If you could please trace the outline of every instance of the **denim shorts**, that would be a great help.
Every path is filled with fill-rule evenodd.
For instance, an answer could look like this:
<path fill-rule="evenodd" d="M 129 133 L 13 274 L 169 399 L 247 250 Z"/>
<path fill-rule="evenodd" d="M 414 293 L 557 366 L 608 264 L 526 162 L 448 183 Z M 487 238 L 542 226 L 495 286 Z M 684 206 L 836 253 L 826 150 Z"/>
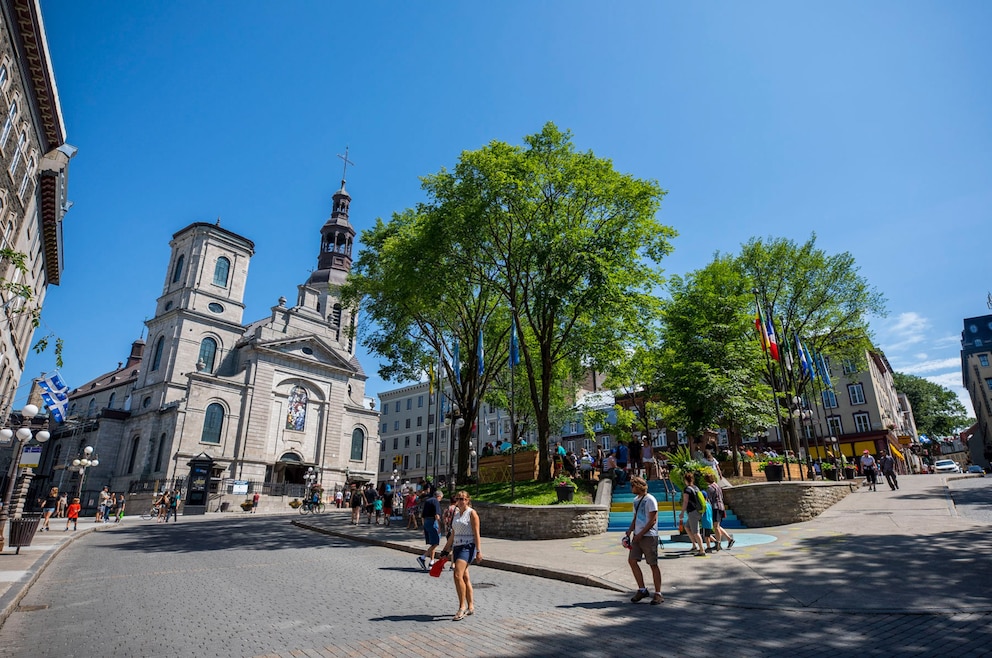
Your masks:
<path fill-rule="evenodd" d="M 456 562 L 460 560 L 470 563 L 474 562 L 476 555 L 476 545 L 473 543 L 455 546 L 452 548 L 452 562 Z"/>

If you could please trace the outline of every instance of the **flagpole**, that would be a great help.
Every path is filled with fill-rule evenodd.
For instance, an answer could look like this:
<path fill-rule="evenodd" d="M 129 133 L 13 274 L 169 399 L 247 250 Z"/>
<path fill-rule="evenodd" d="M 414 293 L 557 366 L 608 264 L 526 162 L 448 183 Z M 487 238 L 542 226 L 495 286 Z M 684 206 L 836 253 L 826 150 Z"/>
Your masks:
<path fill-rule="evenodd" d="M 766 366 L 771 377 L 772 394 L 774 405 L 778 431 L 780 440 L 784 439 L 784 433 L 776 387 L 774 367 L 772 365 L 767 341 L 763 340 L 763 351 L 765 352 Z M 754 288 L 752 292 L 755 298 L 757 312 L 759 325 L 759 331 L 764 332 L 764 320 L 761 314 L 761 305 L 758 297 L 759 293 L 758 289 Z M 788 452 L 786 451 L 785 459 L 786 467 L 786 471 L 788 471 Z"/>
<path fill-rule="evenodd" d="M 797 448 L 804 448 L 806 455 L 805 464 L 808 471 L 803 472 L 802 463 L 797 457 L 797 462 L 800 463 L 800 480 L 804 481 L 808 472 L 811 470 L 808 438 L 805 431 L 804 412 L 802 406 L 802 396 L 792 363 L 792 346 L 788 337 L 788 332 L 784 320 L 780 319 L 780 323 L 783 333 L 783 337 L 788 363 L 782 365 L 788 367 L 788 379 L 795 395 L 792 400 L 794 405 L 792 426 L 796 439 Z M 803 430 L 800 437 L 800 425 Z"/>
<path fill-rule="evenodd" d="M 789 382 L 782 356 L 780 349 L 777 360 L 782 379 L 782 391 L 786 396 L 788 402 L 792 402 L 789 398 Z M 785 470 L 788 481 L 792 481 L 789 454 L 793 446 L 792 441 L 783 435 L 782 437 L 785 448 Z M 766 308 L 768 315 L 768 322 L 771 327 L 773 333 L 770 335 L 774 336 L 774 319 L 771 310 Z M 790 425 L 793 431 L 793 436 L 795 433 L 795 423 L 790 410 Z M 783 424 L 783 429 L 787 429 L 784 423 Z M 775 342 L 777 350 L 777 337 Z M 800 476 L 802 470 L 800 466 Z"/>
<path fill-rule="evenodd" d="M 510 364 L 511 377 L 510 382 L 510 395 L 511 435 L 510 439 L 511 447 L 511 458 L 510 462 L 511 470 L 511 503 L 515 498 L 515 466 L 516 428 L 515 407 L 514 384 L 514 378 L 515 360 L 512 347 L 511 345 Z M 516 330 L 516 317 L 515 308 L 511 306 L 511 338 Z"/>

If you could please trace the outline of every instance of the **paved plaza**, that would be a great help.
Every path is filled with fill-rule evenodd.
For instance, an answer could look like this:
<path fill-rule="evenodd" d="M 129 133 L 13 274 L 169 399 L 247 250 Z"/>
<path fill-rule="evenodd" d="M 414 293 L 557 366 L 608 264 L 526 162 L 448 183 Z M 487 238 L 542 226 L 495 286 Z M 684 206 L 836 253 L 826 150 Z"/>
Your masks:
<path fill-rule="evenodd" d="M 988 508 L 992 478 L 946 481 L 942 476 L 903 477 L 901 491 L 856 492 L 812 522 L 739 532 L 739 547 L 707 558 L 682 557 L 683 545 L 667 544 L 663 563 L 665 605 L 630 604 L 633 583 L 617 533 L 581 539 L 528 542 L 484 538 L 487 567 L 473 567 L 478 613 L 459 623 L 449 621 L 456 605 L 449 573 L 436 580 L 421 571 L 414 559 L 423 545 L 419 534 L 400 527 L 350 526 L 347 512 L 332 511 L 320 516 L 216 514 L 185 518 L 168 526 L 132 517 L 119 527 L 86 524 L 86 531 L 41 533 L 18 557 L 8 547 L 0 557 L 1 656 L 530 656 L 639 654 L 673 656 L 992 655 L 992 574 L 987 567 L 992 537 L 981 510 Z"/>

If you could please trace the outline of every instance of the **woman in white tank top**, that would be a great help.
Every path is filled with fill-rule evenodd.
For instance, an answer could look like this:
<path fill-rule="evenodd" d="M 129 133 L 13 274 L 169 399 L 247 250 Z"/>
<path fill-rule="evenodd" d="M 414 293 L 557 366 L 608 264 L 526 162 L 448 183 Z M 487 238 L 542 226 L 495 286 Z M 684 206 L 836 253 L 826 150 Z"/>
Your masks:
<path fill-rule="evenodd" d="M 456 592 L 458 597 L 459 607 L 453 621 L 460 621 L 466 616 L 475 614 L 473 591 L 467 567 L 473 562 L 480 563 L 482 558 L 479 515 L 471 508 L 470 495 L 465 491 L 458 491 L 454 498 L 456 509 L 451 524 L 451 532 L 444 550 L 445 553 L 451 552 L 451 558 L 454 564 L 454 579 Z"/>

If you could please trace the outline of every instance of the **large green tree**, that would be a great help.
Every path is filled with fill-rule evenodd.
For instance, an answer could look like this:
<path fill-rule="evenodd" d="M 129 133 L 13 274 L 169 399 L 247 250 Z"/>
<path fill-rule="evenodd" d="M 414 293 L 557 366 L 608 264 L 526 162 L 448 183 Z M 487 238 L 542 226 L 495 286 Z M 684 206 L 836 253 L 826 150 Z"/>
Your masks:
<path fill-rule="evenodd" d="M 918 432 L 934 438 L 948 436 L 971 425 L 975 421 L 968 416 L 965 408 L 955 393 L 947 388 L 918 376 L 895 372 L 893 378 L 897 391 L 906 395 L 910 403 Z"/>
<path fill-rule="evenodd" d="M 362 299 L 379 328 L 365 340 L 374 353 L 411 362 L 425 352 L 414 343 L 434 340 L 429 349 L 444 349 L 437 337 L 460 335 L 470 347 L 476 344 L 467 333 L 484 327 L 487 359 L 497 339 L 501 356 L 491 361 L 504 368 L 510 321 L 520 337 L 520 362 L 539 440 L 542 477 L 549 478 L 548 445 L 563 382 L 575 381 L 581 369 L 615 361 L 630 336 L 654 321 L 659 311 L 655 288 L 663 282 L 658 263 L 670 250 L 674 230 L 655 219 L 664 193 L 657 183 L 617 172 L 610 161 L 576 150 L 571 135 L 550 123 L 519 146 L 494 141 L 479 150 L 463 152 L 453 171 L 444 170 L 423 179 L 428 201 L 398 217 L 411 216 L 398 227 L 377 227 L 383 238 L 362 234 L 369 248 L 359 257 L 352 299 Z M 467 295 L 486 307 L 475 315 L 482 321 L 457 330 L 452 317 Z M 398 234 L 426 251 L 394 248 L 391 243 Z M 468 393 L 479 400 L 485 391 L 484 382 Z M 430 325 L 409 322 L 414 316 L 432 317 Z M 399 265 L 385 261 L 398 258 L 416 263 Z M 396 276 L 379 273 L 395 268 Z"/>
<path fill-rule="evenodd" d="M 784 358 L 786 342 L 793 344 L 797 336 L 810 349 L 838 361 L 849 359 L 857 363 L 863 362 L 866 349 L 871 349 L 870 316 L 885 316 L 885 300 L 861 274 L 853 256 L 847 252 L 832 255 L 817 247 L 815 234 L 802 244 L 783 238 L 753 238 L 743 246 L 735 262 L 754 291 L 763 316 L 772 320 Z M 782 397 L 784 411 L 793 395 L 810 389 L 811 371 L 804 372 L 795 364 L 790 372 L 773 362 L 765 370 L 765 378 Z M 793 449 L 799 444 L 793 436 Z"/>
<path fill-rule="evenodd" d="M 734 437 L 774 423 L 770 388 L 762 376 L 764 358 L 753 333 L 753 300 L 749 280 L 743 276 L 731 257 L 719 256 L 707 266 L 683 277 L 674 277 L 669 285 L 670 299 L 664 304 L 663 344 L 658 354 L 658 376 L 653 386 L 671 406 L 670 419 L 691 437 L 697 437 L 706 429 L 724 426 Z"/>

